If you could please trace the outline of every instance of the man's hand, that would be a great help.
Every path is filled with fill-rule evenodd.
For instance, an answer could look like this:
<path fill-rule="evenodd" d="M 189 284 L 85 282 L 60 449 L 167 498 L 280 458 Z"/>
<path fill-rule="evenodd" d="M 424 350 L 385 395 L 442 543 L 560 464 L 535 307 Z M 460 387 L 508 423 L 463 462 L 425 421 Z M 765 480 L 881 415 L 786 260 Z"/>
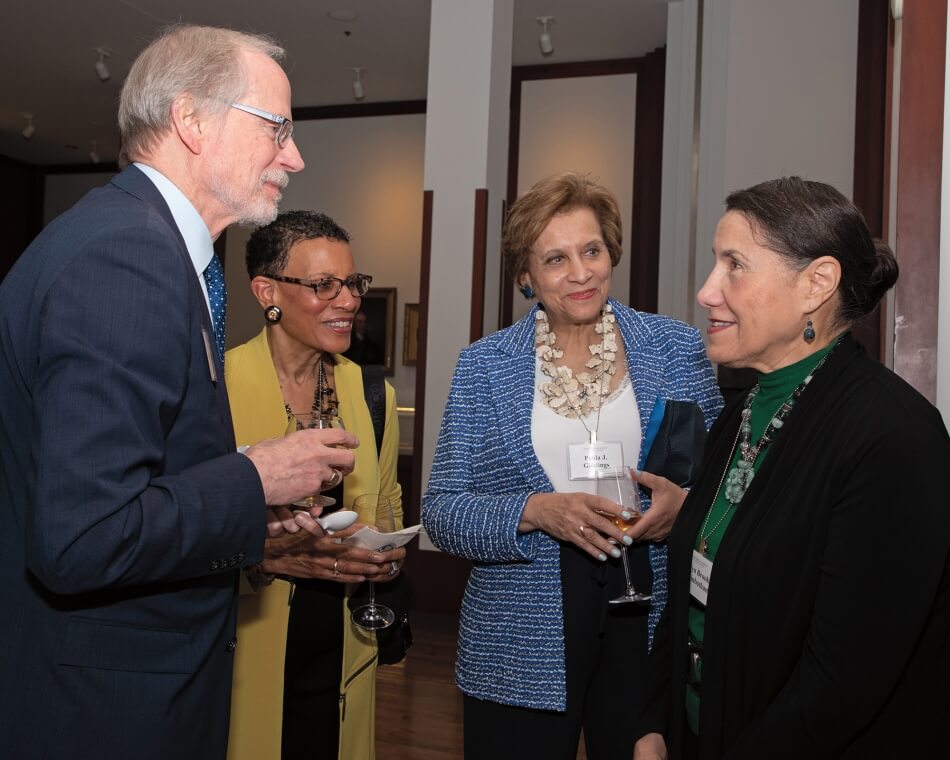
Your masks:
<path fill-rule="evenodd" d="M 340 428 L 302 430 L 287 436 L 263 441 L 249 448 L 245 453 L 257 469 L 263 487 L 266 504 L 270 506 L 288 505 L 305 497 L 317 493 L 324 488 L 336 486 L 345 475 L 352 471 L 356 460 L 351 450 L 359 445 L 358 439 L 351 433 Z M 281 516 L 280 522 L 287 523 Z"/>

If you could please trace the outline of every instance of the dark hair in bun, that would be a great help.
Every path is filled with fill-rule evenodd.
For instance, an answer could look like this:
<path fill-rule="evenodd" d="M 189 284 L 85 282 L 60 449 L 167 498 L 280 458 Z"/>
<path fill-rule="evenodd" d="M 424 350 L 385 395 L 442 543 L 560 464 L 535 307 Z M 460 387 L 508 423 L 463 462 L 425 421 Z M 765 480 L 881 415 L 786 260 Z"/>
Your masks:
<path fill-rule="evenodd" d="M 840 262 L 842 274 L 839 293 L 840 302 L 835 321 L 842 327 L 847 327 L 873 310 L 884 295 L 897 281 L 899 270 L 894 254 L 885 242 L 873 239 L 862 214 L 851 201 L 830 185 L 793 176 L 768 181 L 730 194 L 726 200 L 727 210 L 741 213 L 747 217 L 757 238 L 766 246 L 785 258 L 794 269 L 804 269 L 811 261 L 822 256 L 832 256 Z"/>

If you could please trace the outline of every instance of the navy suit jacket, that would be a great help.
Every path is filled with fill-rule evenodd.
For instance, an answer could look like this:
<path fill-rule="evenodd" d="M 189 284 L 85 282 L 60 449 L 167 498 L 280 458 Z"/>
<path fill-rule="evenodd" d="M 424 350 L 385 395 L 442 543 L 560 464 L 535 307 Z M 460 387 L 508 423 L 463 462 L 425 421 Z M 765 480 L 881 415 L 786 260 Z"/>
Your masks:
<path fill-rule="evenodd" d="M 265 531 L 262 486 L 253 464 L 236 452 L 222 368 L 207 350 L 203 334 L 214 335 L 200 284 L 172 216 L 155 186 L 132 166 L 51 223 L 27 249 L 0 286 L 0 608 L 0 756 L 14 758 L 223 758 L 226 752 L 238 567 L 261 561 Z"/>

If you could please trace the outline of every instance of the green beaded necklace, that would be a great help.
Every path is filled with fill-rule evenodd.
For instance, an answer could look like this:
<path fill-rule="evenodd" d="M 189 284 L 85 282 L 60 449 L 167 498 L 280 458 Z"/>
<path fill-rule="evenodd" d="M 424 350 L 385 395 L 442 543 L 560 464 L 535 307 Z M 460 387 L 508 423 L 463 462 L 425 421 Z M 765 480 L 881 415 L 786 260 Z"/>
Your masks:
<path fill-rule="evenodd" d="M 739 431 L 740 458 L 735 465 L 727 474 L 725 496 L 731 505 L 735 506 L 741 501 L 754 476 L 753 466 L 758 456 L 773 440 L 791 412 L 800 396 L 837 345 L 837 342 L 833 348 L 820 359 L 812 370 L 792 392 L 788 398 L 782 403 L 773 415 L 768 426 L 756 444 L 751 446 L 751 407 L 760 387 L 757 382 L 747 396 L 742 410 Z"/>
<path fill-rule="evenodd" d="M 760 389 L 758 382 L 749 392 L 744 403 L 736 439 L 732 452 L 738 444 L 740 451 L 740 457 L 734 466 L 728 469 L 721 480 L 700 529 L 699 552 L 707 554 L 709 536 L 713 535 L 724 520 L 741 501 L 754 477 L 754 462 L 775 438 L 797 401 L 816 373 L 841 341 L 840 336 L 830 350 L 822 356 L 815 366 L 782 404 L 777 408 L 764 432 L 753 447 L 751 440 L 751 428 L 752 404 Z M 717 498 L 724 485 L 724 496 L 728 504 L 711 531 L 706 530 Z"/>

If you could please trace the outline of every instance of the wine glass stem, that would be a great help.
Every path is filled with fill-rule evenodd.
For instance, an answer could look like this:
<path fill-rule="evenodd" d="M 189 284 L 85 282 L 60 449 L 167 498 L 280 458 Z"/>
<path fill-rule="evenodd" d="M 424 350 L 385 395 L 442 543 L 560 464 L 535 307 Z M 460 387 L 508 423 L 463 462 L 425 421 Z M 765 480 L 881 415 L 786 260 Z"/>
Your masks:
<path fill-rule="evenodd" d="M 624 544 L 621 548 L 621 555 L 624 572 L 626 583 L 626 589 L 625 596 L 633 596 L 636 592 L 636 591 L 632 583 L 630 574 L 627 553 L 627 548 Z"/>
<path fill-rule="evenodd" d="M 368 582 L 369 600 L 369 604 L 370 608 L 375 609 L 375 592 L 374 583 L 371 581 Z"/>

